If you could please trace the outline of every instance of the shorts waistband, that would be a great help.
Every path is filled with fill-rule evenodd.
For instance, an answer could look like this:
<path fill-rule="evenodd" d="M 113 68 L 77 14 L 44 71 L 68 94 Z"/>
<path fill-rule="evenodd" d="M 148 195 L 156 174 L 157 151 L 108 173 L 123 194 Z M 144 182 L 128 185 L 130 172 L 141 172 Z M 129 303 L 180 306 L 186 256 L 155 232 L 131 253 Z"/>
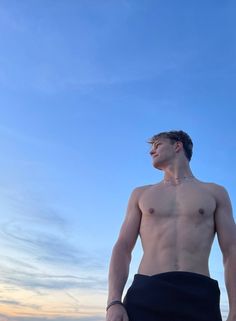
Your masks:
<path fill-rule="evenodd" d="M 153 279 L 164 278 L 177 277 L 196 278 L 207 281 L 211 282 L 218 285 L 218 281 L 206 275 L 194 272 L 184 271 L 167 271 L 169 272 L 164 272 L 152 275 L 147 275 L 138 273 L 134 275 L 134 279 Z"/>

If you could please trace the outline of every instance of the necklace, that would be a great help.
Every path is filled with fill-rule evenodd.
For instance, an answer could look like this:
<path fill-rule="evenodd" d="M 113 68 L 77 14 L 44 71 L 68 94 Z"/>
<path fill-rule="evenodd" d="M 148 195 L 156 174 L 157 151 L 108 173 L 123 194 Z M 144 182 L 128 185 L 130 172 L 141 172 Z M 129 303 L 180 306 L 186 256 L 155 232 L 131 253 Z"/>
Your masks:
<path fill-rule="evenodd" d="M 180 183 L 186 180 L 190 180 L 194 178 L 194 177 L 192 174 L 191 176 L 175 177 L 173 178 L 177 181 L 174 183 L 173 182 L 171 179 L 165 179 L 163 180 L 164 184 L 175 185 L 173 186 L 177 185 L 182 184 Z"/>

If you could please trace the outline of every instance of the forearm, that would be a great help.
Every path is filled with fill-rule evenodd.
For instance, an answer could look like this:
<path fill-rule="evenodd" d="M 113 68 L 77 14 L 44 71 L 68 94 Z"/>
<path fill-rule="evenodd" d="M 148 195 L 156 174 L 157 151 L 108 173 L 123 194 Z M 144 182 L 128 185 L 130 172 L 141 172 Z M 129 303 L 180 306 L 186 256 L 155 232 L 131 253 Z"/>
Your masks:
<path fill-rule="evenodd" d="M 131 259 L 131 253 L 127 250 L 125 246 L 121 244 L 115 244 L 114 248 L 113 248 L 109 271 L 109 281 L 108 300 L 107 302 L 109 303 L 114 300 L 121 300 L 123 290 L 127 280 L 129 272 L 129 267 Z"/>
<path fill-rule="evenodd" d="M 227 257 L 224 261 L 225 275 L 225 282 L 228 295 L 229 303 L 229 312 L 236 320 L 236 248 L 234 248 Z"/>

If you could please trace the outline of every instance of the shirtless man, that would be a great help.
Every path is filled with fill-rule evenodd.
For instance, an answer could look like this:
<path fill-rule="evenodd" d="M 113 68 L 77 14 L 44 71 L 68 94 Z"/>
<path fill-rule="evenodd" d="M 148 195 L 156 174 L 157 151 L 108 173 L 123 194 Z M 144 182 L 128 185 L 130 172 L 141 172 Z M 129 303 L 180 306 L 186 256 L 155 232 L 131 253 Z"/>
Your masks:
<path fill-rule="evenodd" d="M 106 321 L 221 321 L 219 302 L 220 292 L 217 281 L 210 277 L 208 261 L 212 244 L 216 233 L 222 251 L 225 271 L 225 282 L 228 294 L 230 310 L 227 321 L 236 321 L 236 228 L 232 213 L 230 200 L 226 191 L 223 187 L 213 183 L 205 183 L 194 177 L 189 165 L 191 159 L 193 146 L 191 138 L 184 131 L 172 131 L 161 133 L 153 136 L 150 141 L 151 147 L 150 153 L 154 167 L 164 172 L 164 179 L 157 184 L 135 188 L 130 197 L 126 215 L 117 240 L 113 248 L 109 272 L 109 288 Z M 124 287 L 128 278 L 131 255 L 138 236 L 140 236 L 143 249 L 143 256 L 137 274 L 123 301 L 121 300 Z"/>

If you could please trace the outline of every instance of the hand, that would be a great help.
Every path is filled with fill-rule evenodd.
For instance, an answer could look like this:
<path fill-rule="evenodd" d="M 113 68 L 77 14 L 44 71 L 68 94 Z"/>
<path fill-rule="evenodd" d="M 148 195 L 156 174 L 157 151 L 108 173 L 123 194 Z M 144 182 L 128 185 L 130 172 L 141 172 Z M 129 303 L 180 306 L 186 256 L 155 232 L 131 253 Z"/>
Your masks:
<path fill-rule="evenodd" d="M 123 305 L 118 304 L 114 304 L 108 309 L 106 317 L 106 321 L 129 321 L 129 319 L 126 310 Z"/>

